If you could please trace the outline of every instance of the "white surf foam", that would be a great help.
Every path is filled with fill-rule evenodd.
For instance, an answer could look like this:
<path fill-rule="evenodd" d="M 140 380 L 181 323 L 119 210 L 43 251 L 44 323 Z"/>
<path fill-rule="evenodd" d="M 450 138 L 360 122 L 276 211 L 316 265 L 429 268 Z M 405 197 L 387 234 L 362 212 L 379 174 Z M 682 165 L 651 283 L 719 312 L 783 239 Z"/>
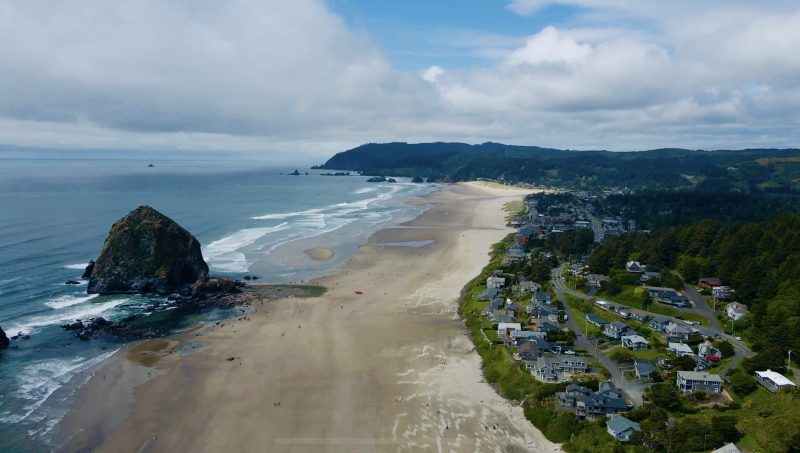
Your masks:
<path fill-rule="evenodd" d="M 288 222 L 284 222 L 279 225 L 273 227 L 253 228 L 248 228 L 240 230 L 233 234 L 212 242 L 205 247 L 203 254 L 212 267 L 221 271 L 230 272 L 247 272 L 249 265 L 244 254 L 239 250 L 250 245 L 270 234 L 288 229 Z"/>
<path fill-rule="evenodd" d="M 75 264 L 69 264 L 64 266 L 65 269 L 78 270 L 85 270 L 85 269 L 88 264 L 89 263 L 77 263 Z"/>
<path fill-rule="evenodd" d="M 112 309 L 129 301 L 127 298 L 121 298 L 102 303 L 85 304 L 68 309 L 58 310 L 55 314 L 44 316 L 37 316 L 24 319 L 14 324 L 8 325 L 8 331 L 15 334 L 19 332 L 28 333 L 38 328 L 53 325 L 58 325 L 78 319 L 84 319 L 98 316 Z"/>
<path fill-rule="evenodd" d="M 34 362 L 24 367 L 21 372 L 15 375 L 18 385 L 18 396 L 29 402 L 22 408 L 22 412 L 12 414 L 7 411 L 0 414 L 0 423 L 17 423 L 27 418 L 46 401 L 48 397 L 60 387 L 68 382 L 71 377 L 77 373 L 101 362 L 115 353 L 117 349 L 89 359 L 79 357 L 68 359 L 50 359 Z"/>
<path fill-rule="evenodd" d="M 296 211 L 281 213 L 268 214 L 260 216 L 251 217 L 252 219 L 257 220 L 284 220 L 293 217 L 301 216 L 311 214 L 317 214 L 323 212 L 327 208 L 316 208 L 303 211 Z"/>
<path fill-rule="evenodd" d="M 55 298 L 49 301 L 44 304 L 54 309 L 60 309 L 84 303 L 99 296 L 98 294 L 91 294 L 81 297 L 68 295 Z"/>

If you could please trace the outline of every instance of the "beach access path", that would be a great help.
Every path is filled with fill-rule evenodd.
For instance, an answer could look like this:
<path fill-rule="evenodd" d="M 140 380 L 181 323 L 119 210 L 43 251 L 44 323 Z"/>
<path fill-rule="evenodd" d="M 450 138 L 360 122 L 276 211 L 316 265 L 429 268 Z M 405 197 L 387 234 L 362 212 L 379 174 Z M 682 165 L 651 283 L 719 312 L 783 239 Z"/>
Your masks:
<path fill-rule="evenodd" d="M 64 450 L 90 448 L 100 451 L 405 451 L 561 451 L 524 418 L 522 408 L 510 405 L 482 379 L 480 360 L 456 311 L 460 290 L 488 264 L 490 246 L 509 234 L 502 205 L 531 191 L 469 183 L 450 185 L 415 202 L 431 206 L 423 215 L 403 226 L 379 231 L 348 261 L 340 273 L 314 282 L 328 287 L 328 292 L 320 298 L 280 300 L 256 305 L 248 320 L 227 322 L 224 326 L 207 326 L 185 340 L 184 349 L 193 341 L 202 346 L 188 355 L 166 354 L 147 371 L 155 377 L 129 389 L 134 366 L 121 353 L 95 373 L 62 423 L 60 432 L 69 433 Z M 381 247 L 381 242 L 436 241 L 427 247 Z M 115 405 L 108 403 L 113 395 L 128 395 Z"/>

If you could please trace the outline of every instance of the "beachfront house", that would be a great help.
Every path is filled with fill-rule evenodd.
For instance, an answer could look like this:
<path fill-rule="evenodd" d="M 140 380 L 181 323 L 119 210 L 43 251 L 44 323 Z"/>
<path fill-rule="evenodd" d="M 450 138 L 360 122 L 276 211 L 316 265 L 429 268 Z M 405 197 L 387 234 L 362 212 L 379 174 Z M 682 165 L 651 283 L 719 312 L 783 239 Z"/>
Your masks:
<path fill-rule="evenodd" d="M 695 354 L 689 345 L 683 343 L 669 342 L 668 345 L 668 352 L 674 354 L 678 356 L 690 356 Z"/>
<path fill-rule="evenodd" d="M 726 315 L 731 319 L 735 320 L 735 321 L 739 320 L 743 317 L 748 313 L 748 307 L 745 305 L 738 302 L 730 302 L 726 307 Z"/>
<path fill-rule="evenodd" d="M 479 299 L 482 300 L 491 300 L 498 296 L 499 292 L 500 294 L 500 289 L 498 288 L 490 287 L 492 288 L 487 288 L 479 295 Z"/>
<path fill-rule="evenodd" d="M 487 288 L 495 288 L 500 289 L 504 287 L 505 285 L 505 278 L 503 277 L 495 276 L 491 276 L 487 278 L 486 284 Z"/>
<path fill-rule="evenodd" d="M 634 351 L 646 349 L 649 347 L 649 342 L 645 338 L 640 335 L 636 334 L 625 334 L 620 337 L 621 342 L 622 346 Z"/>
<path fill-rule="evenodd" d="M 606 422 L 607 432 L 614 438 L 623 443 L 629 443 L 637 439 L 636 433 L 640 432 L 641 428 L 640 424 L 632 421 L 620 415 L 615 414 Z"/>
<path fill-rule="evenodd" d="M 603 332 L 605 336 L 618 340 L 624 335 L 632 330 L 628 325 L 618 321 L 616 321 L 605 325 Z"/>
<path fill-rule="evenodd" d="M 531 374 L 539 380 L 545 382 L 557 382 L 565 378 L 565 373 L 584 373 L 589 371 L 588 363 L 586 359 L 581 358 L 569 355 L 555 355 L 553 356 L 540 356 L 532 365 Z"/>
<path fill-rule="evenodd" d="M 684 393 L 690 393 L 699 391 L 703 391 L 709 393 L 720 393 L 722 381 L 719 375 L 711 374 L 705 372 L 689 371 L 678 371 L 677 374 L 676 383 L 679 389 Z"/>
<path fill-rule="evenodd" d="M 556 393 L 556 401 L 560 408 L 565 409 L 569 409 L 574 412 L 577 417 L 583 419 L 592 419 L 599 416 L 605 416 L 626 411 L 631 409 L 632 405 L 625 399 L 620 391 L 611 381 L 599 383 L 598 391 L 594 391 L 584 386 L 573 384 L 568 385 L 563 392 Z"/>
<path fill-rule="evenodd" d="M 774 393 L 782 389 L 792 388 L 796 387 L 796 384 L 779 373 L 767 369 L 766 371 L 755 371 L 757 381 L 770 391 Z"/>
<path fill-rule="evenodd" d="M 506 337 L 511 338 L 511 331 L 518 330 L 522 330 L 521 324 L 513 322 L 498 322 L 497 332 L 498 338 L 502 339 Z"/>

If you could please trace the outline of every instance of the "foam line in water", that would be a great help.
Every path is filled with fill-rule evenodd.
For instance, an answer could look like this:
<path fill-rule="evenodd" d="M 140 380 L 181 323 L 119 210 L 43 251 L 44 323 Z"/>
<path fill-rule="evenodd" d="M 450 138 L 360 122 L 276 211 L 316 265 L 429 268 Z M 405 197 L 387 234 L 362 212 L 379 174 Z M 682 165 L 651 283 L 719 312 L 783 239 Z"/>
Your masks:
<path fill-rule="evenodd" d="M 249 269 L 244 253 L 240 252 L 239 250 L 252 244 L 269 234 L 288 229 L 288 222 L 284 222 L 274 227 L 252 228 L 243 229 L 221 239 L 212 242 L 205 247 L 203 253 L 209 263 L 215 268 L 221 271 L 230 272 L 245 272 Z"/>
<path fill-rule="evenodd" d="M 101 303 L 95 303 L 85 304 L 68 309 L 58 310 L 55 314 L 44 316 L 31 317 L 8 326 L 8 331 L 14 334 L 19 332 L 28 333 L 35 329 L 53 325 L 58 325 L 73 321 L 77 319 L 84 319 L 98 316 L 117 307 L 129 301 L 128 297 Z"/>
<path fill-rule="evenodd" d="M 326 208 L 316 208 L 303 211 L 296 211 L 281 213 L 268 214 L 260 216 L 251 217 L 252 219 L 257 220 L 284 220 L 293 217 L 301 216 L 311 214 L 317 214 L 323 212 Z"/>
<path fill-rule="evenodd" d="M 80 297 L 69 295 L 62 296 L 49 300 L 44 304 L 54 309 L 60 309 L 84 303 L 99 296 L 98 294 L 91 294 Z"/>
<path fill-rule="evenodd" d="M 24 420 L 45 402 L 50 395 L 63 385 L 67 383 L 72 376 L 81 371 L 98 364 L 115 353 L 118 349 L 88 359 L 81 357 L 66 359 L 50 359 L 34 362 L 24 367 L 21 372 L 14 376 L 18 385 L 17 396 L 29 401 L 29 404 L 25 405 L 21 413 L 15 413 L 4 412 L 0 413 L 0 423 L 17 423 Z"/>
<path fill-rule="evenodd" d="M 88 264 L 89 263 L 78 263 L 74 264 L 70 264 L 62 266 L 66 269 L 77 270 L 85 270 L 85 269 Z"/>

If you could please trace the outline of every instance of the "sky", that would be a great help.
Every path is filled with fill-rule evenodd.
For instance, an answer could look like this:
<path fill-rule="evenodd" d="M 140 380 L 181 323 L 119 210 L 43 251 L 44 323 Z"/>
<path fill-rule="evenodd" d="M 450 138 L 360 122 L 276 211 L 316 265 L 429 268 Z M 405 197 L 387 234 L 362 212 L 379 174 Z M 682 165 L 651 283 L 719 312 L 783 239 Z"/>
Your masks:
<path fill-rule="evenodd" d="M 640 150 L 667 147 L 710 149 L 761 147 L 800 147 L 800 3 L 796 1 L 661 0 L 388 0 L 194 0 L 111 2 L 104 0 L 0 1 L 0 148 L 178 151 L 241 151 L 308 158 L 328 155 L 366 142 L 489 141 L 570 149 Z"/>

